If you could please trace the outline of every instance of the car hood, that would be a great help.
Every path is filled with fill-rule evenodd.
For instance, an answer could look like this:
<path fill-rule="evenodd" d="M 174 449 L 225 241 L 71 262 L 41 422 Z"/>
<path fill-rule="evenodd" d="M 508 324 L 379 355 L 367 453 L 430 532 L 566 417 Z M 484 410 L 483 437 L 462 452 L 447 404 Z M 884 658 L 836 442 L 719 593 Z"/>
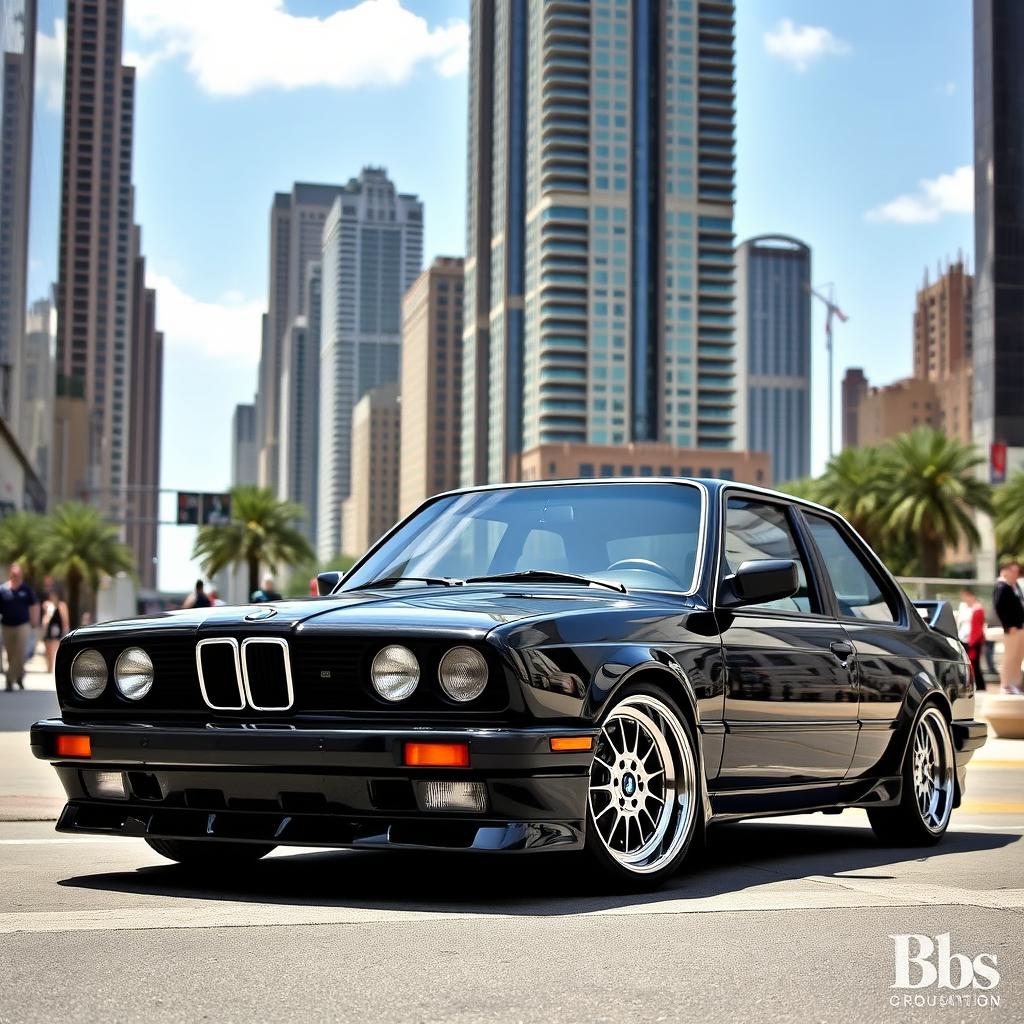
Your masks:
<path fill-rule="evenodd" d="M 612 609 L 642 614 L 670 600 L 678 609 L 680 601 L 651 593 L 618 594 L 605 588 L 552 585 L 473 585 L 456 587 L 413 587 L 344 593 L 316 599 L 186 610 L 88 626 L 76 631 L 76 637 L 164 631 L 209 634 L 244 631 L 248 635 L 304 632 L 379 632 L 425 634 L 453 631 L 481 636 L 497 627 L 526 620 L 557 618 L 567 614 L 606 613 Z"/>

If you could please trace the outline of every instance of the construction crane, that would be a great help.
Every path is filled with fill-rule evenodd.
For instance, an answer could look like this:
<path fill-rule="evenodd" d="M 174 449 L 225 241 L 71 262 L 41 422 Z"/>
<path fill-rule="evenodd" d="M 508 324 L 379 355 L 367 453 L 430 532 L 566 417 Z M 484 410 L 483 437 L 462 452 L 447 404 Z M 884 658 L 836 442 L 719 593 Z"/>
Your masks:
<path fill-rule="evenodd" d="M 834 363 L 833 340 L 833 316 L 838 317 L 840 321 L 846 323 L 850 317 L 835 303 L 834 286 L 830 283 L 819 287 L 828 289 L 828 296 L 808 284 L 808 290 L 812 296 L 825 304 L 827 311 L 825 323 L 826 346 L 828 361 L 828 456 L 830 460 L 834 453 L 833 441 L 834 421 Z"/>

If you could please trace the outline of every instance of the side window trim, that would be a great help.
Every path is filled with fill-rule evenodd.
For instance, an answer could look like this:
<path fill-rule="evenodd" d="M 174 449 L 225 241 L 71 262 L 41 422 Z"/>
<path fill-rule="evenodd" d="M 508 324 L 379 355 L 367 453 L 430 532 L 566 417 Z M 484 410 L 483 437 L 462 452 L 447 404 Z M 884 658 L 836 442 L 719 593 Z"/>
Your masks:
<path fill-rule="evenodd" d="M 835 617 L 841 621 L 859 623 L 870 623 L 876 626 L 905 628 L 908 624 L 906 604 L 898 591 L 893 585 L 888 571 L 873 552 L 839 516 L 821 511 L 800 509 L 799 513 L 806 526 L 808 541 L 814 548 L 816 560 L 821 567 L 822 578 L 827 584 L 830 600 L 835 606 Z M 865 571 L 875 583 L 890 609 L 897 616 L 890 623 L 854 615 L 844 615 L 838 602 L 836 589 L 828 570 L 827 563 L 814 538 L 810 525 L 806 520 L 811 517 L 816 517 L 830 524 L 855 555 Z"/>
<path fill-rule="evenodd" d="M 715 582 L 715 603 L 717 607 L 718 587 L 727 574 L 725 557 L 729 502 L 734 498 L 771 506 L 781 509 L 803 562 L 809 593 L 817 610 L 796 612 L 754 605 L 742 606 L 743 613 L 779 617 L 804 616 L 817 619 L 836 619 L 831 585 L 824 587 L 819 569 L 817 549 L 805 534 L 797 505 L 782 498 L 757 492 L 746 491 L 740 487 L 727 487 L 720 492 L 720 517 L 718 555 L 718 567 Z"/>

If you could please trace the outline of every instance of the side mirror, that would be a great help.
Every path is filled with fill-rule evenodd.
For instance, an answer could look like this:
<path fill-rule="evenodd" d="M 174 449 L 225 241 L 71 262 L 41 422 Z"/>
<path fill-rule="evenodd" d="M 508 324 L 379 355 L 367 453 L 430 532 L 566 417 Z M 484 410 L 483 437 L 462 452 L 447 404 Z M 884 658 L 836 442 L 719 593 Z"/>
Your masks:
<path fill-rule="evenodd" d="M 763 603 L 793 596 L 799 588 L 799 574 L 796 562 L 790 559 L 765 559 L 748 561 L 741 564 L 737 572 L 725 578 L 720 590 L 719 604 L 728 607 Z"/>
<path fill-rule="evenodd" d="M 345 574 L 339 571 L 327 571 L 317 574 L 317 591 L 319 596 L 326 596 L 332 594 L 341 582 Z"/>

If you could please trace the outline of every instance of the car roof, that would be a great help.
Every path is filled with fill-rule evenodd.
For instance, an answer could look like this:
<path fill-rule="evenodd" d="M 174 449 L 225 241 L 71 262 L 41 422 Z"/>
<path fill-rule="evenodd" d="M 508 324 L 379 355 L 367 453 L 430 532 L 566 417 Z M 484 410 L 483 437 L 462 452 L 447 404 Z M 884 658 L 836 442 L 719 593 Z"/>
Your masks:
<path fill-rule="evenodd" d="M 627 476 L 623 477 L 593 477 L 549 479 L 500 483 L 459 488 L 437 494 L 434 498 L 497 490 L 567 485 L 644 484 L 656 483 L 693 484 L 705 487 L 710 494 L 733 488 L 791 502 L 821 512 L 836 515 L 834 511 L 811 500 L 762 486 L 741 481 L 716 478 L 670 476 Z"/>

